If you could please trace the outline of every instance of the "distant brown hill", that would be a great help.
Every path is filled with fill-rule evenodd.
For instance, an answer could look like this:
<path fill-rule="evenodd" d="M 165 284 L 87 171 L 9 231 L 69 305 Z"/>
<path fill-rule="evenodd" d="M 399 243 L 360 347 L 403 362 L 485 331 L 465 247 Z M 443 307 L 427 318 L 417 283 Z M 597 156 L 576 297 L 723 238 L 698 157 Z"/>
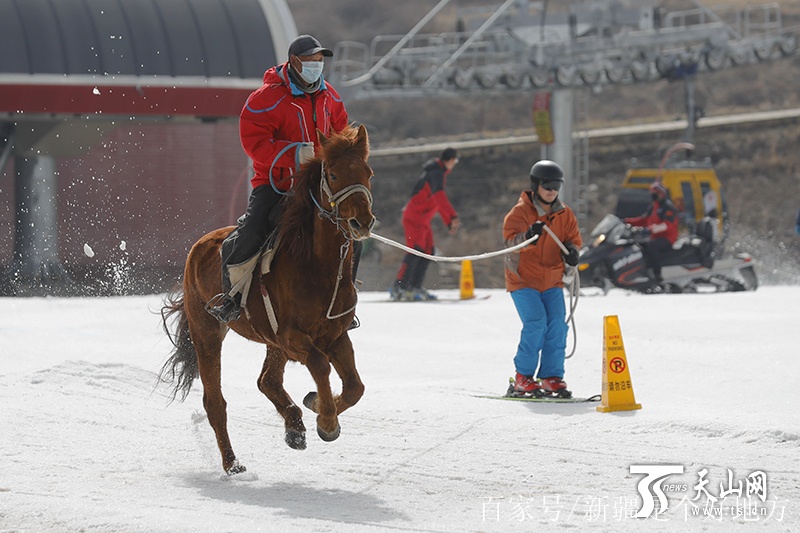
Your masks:
<path fill-rule="evenodd" d="M 795 120 L 696 131 L 697 158 L 710 157 L 726 191 L 733 228 L 728 251 L 749 251 L 761 261 L 759 273 L 763 283 L 800 283 L 800 237 L 794 234 L 794 220 L 800 205 L 800 124 Z M 404 98 L 353 101 L 347 105 L 351 119 L 367 124 L 373 145 L 384 145 L 417 138 L 439 141 L 468 134 L 490 135 L 532 132 L 531 113 L 534 92 L 496 96 L 477 95 L 438 99 Z M 437 245 L 450 256 L 499 248 L 501 220 L 527 182 L 528 170 L 538 155 L 538 147 L 507 149 L 499 148 L 464 154 L 447 188 L 464 221 L 464 231 L 452 239 L 437 227 Z M 706 116 L 800 107 L 800 58 L 764 65 L 735 68 L 713 73 L 701 73 L 696 80 L 696 97 Z M 300 32 L 315 33 L 328 47 L 341 40 L 368 42 L 374 35 L 406 32 L 436 3 L 431 1 L 343 0 L 323 4 L 309 0 L 288 0 Z M 684 83 L 663 81 L 645 85 L 608 87 L 590 96 L 590 127 L 661 121 L 685 116 Z M 614 208 L 618 186 L 632 157 L 658 160 L 668 146 L 680 140 L 681 134 L 593 140 L 590 144 L 590 227 Z M 393 238 L 401 238 L 400 212 L 425 156 L 372 160 L 375 168 L 376 211 L 382 222 L 380 233 Z M 498 260 L 475 266 L 477 285 L 496 286 L 502 285 L 502 266 Z M 430 31 L 452 31 L 457 6 L 492 4 L 488 2 L 455 2 L 432 21 Z M 800 1 L 780 2 L 784 27 L 800 24 Z M 384 256 L 375 271 L 389 278 L 401 253 L 381 247 Z M 673 1 L 660 3 L 671 10 L 693 8 L 692 1 Z M 452 285 L 452 269 L 444 268 L 443 281 Z M 742 8 L 748 3 L 738 0 L 732 3 Z M 708 6 L 729 2 L 705 1 Z"/>

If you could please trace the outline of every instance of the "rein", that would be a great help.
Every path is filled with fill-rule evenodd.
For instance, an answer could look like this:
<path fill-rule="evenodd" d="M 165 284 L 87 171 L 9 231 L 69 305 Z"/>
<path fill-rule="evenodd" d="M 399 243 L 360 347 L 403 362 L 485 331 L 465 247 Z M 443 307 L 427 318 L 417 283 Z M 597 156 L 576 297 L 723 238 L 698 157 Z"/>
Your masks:
<path fill-rule="evenodd" d="M 330 304 L 325 317 L 330 320 L 337 319 L 347 314 L 355 309 L 356 304 L 346 311 L 335 315 L 331 314 L 337 297 L 343 275 L 344 263 L 353 240 L 344 224 L 345 220 L 339 213 L 339 205 L 346 199 L 354 194 L 363 193 L 367 198 L 371 209 L 373 202 L 373 198 L 369 188 L 361 184 L 350 185 L 333 194 L 328 181 L 328 174 L 325 168 L 325 163 L 323 159 L 321 168 L 320 191 L 320 201 L 325 194 L 332 211 L 328 211 L 321 206 L 310 190 L 309 191 L 312 200 L 319 210 L 318 217 L 326 218 L 336 225 L 337 229 L 342 232 L 346 242 L 340 246 L 340 259 L 336 282 Z"/>

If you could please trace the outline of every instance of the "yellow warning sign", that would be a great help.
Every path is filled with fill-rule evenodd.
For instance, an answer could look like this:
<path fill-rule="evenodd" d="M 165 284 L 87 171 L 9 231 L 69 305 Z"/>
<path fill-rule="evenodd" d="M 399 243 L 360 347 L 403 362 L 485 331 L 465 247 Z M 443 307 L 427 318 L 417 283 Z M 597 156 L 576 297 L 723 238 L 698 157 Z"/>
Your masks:
<path fill-rule="evenodd" d="M 474 298 L 474 280 L 471 260 L 464 260 L 461 264 L 461 269 L 459 285 L 460 291 L 460 299 L 469 299 Z"/>
<path fill-rule="evenodd" d="M 633 390 L 627 359 L 617 315 L 604 316 L 603 368 L 602 373 L 602 398 L 601 405 L 596 408 L 598 412 L 607 412 L 641 409 L 641 404 L 636 403 Z"/>

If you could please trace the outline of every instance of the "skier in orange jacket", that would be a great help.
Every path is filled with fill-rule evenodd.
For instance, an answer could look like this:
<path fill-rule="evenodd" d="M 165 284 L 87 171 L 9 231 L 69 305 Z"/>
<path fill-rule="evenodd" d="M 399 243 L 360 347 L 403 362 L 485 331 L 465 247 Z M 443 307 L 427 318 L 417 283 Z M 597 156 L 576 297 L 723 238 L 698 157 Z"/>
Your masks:
<path fill-rule="evenodd" d="M 515 358 L 516 377 L 514 387 L 517 392 L 540 397 L 544 392 L 561 397 L 572 397 L 564 380 L 564 364 L 568 329 L 562 279 L 566 265 L 577 266 L 579 259 L 579 250 L 582 242 L 575 213 L 557 197 L 564 182 L 563 169 L 553 161 L 542 160 L 533 165 L 530 174 L 531 190 L 523 191 L 518 202 L 504 218 L 503 235 L 507 246 L 511 247 L 537 236 L 533 243 L 514 253 L 505 255 L 505 281 L 523 324 L 520 340 Z M 545 224 L 570 251 L 565 255 L 551 236 L 543 231 Z"/>

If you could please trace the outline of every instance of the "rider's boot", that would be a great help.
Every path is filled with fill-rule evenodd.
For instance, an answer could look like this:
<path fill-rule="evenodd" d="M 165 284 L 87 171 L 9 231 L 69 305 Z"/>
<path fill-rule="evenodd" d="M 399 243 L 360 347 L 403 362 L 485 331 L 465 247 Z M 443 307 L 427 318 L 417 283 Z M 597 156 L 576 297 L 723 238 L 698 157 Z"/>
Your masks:
<path fill-rule="evenodd" d="M 225 324 L 239 319 L 241 315 L 241 293 L 230 294 L 232 289 L 228 270 L 227 266 L 223 265 L 222 270 L 222 292 L 213 297 L 205 306 L 206 311 L 219 321 Z"/>
<path fill-rule="evenodd" d="M 233 230 L 223 242 L 220 250 L 222 266 L 222 279 L 223 291 L 212 298 L 206 305 L 206 310 L 223 324 L 240 318 L 242 294 L 238 291 L 232 295 L 231 270 L 235 270 L 233 277 L 238 287 L 243 272 L 247 276 L 252 272 L 250 263 L 257 259 L 258 254 L 267 237 L 276 224 L 270 221 L 270 214 L 284 196 L 270 185 L 262 185 L 253 190 L 249 198 L 246 213 L 239 218 L 237 228 Z"/>

